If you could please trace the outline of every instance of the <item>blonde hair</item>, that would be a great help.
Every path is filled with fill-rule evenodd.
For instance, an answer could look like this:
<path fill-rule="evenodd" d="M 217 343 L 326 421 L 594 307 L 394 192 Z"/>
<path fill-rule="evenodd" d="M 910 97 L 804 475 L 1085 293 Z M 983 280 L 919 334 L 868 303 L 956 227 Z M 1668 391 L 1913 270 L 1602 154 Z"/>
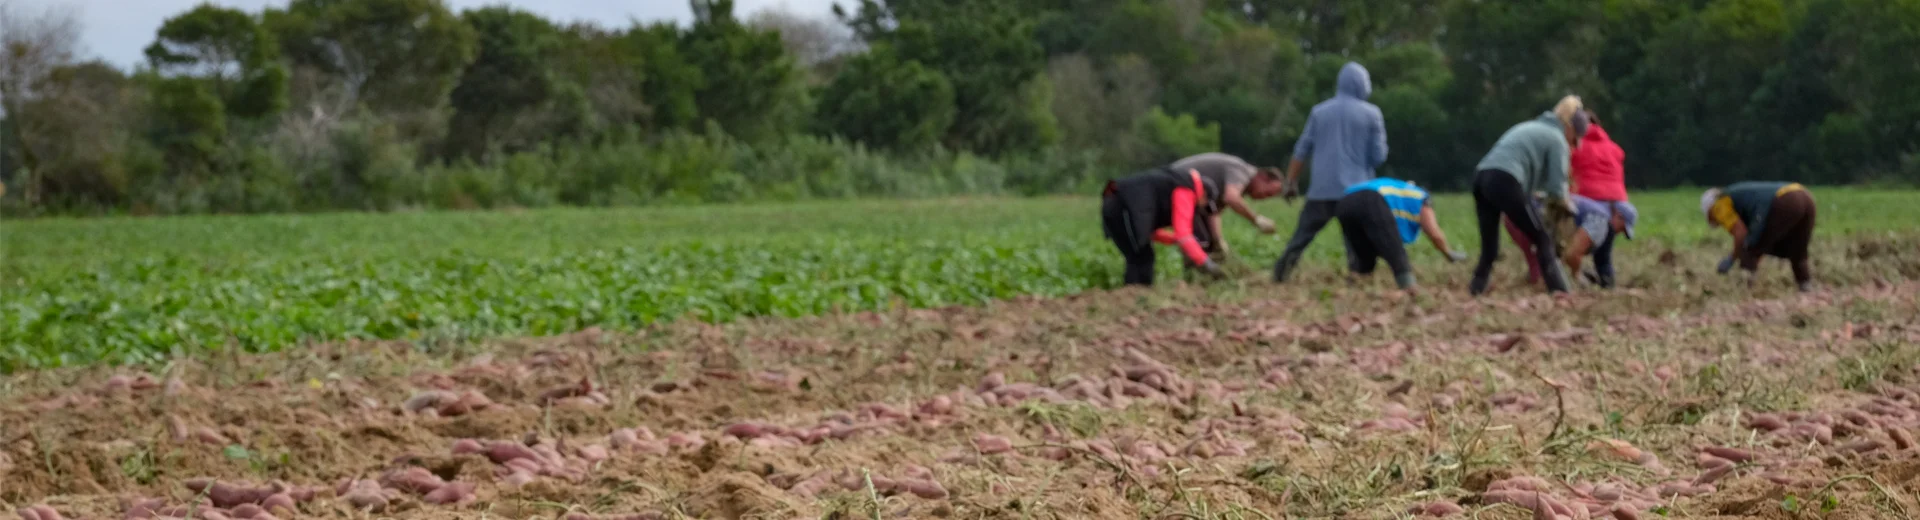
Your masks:
<path fill-rule="evenodd" d="M 1576 95 L 1569 95 L 1562 98 L 1554 107 L 1553 112 L 1558 120 L 1565 128 L 1573 129 L 1573 117 L 1585 110 L 1583 103 L 1580 97 Z"/>

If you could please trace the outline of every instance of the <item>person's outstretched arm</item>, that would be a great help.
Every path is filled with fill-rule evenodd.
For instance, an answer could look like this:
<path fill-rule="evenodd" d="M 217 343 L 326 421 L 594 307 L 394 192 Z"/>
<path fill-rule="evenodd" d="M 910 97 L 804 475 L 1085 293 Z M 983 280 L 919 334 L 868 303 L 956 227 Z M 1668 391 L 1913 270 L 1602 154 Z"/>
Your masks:
<path fill-rule="evenodd" d="M 1583 231 L 1576 230 L 1569 248 L 1563 253 L 1562 262 L 1568 267 L 1568 273 L 1578 274 L 1584 258 L 1594 245 L 1588 235 Z"/>
<path fill-rule="evenodd" d="M 1222 199 L 1222 204 L 1230 208 L 1236 213 L 1245 218 L 1250 222 L 1256 221 L 1259 215 L 1253 211 L 1244 198 L 1244 186 L 1234 185 L 1229 185 L 1223 188 Z"/>
<path fill-rule="evenodd" d="M 1193 231 L 1193 222 L 1199 197 L 1192 188 L 1181 187 L 1174 190 L 1172 197 L 1173 208 L 1172 223 L 1172 236 L 1174 244 L 1178 246 L 1193 264 L 1197 266 L 1210 264 L 1210 260 L 1204 249 L 1200 245 Z"/>
<path fill-rule="evenodd" d="M 1748 236 L 1748 230 L 1743 222 L 1735 221 L 1729 227 L 1729 231 L 1733 238 L 1733 251 L 1731 256 L 1736 262 L 1742 260 L 1747 252 L 1746 249 L 1746 244 Z"/>
<path fill-rule="evenodd" d="M 1437 216 L 1430 204 L 1423 206 L 1420 216 L 1420 224 L 1429 241 L 1441 254 L 1450 258 L 1453 252 L 1442 229 L 1437 221 Z"/>
<path fill-rule="evenodd" d="M 1377 168 L 1383 164 L 1388 157 L 1389 149 L 1386 131 L 1384 127 L 1384 119 L 1377 110 L 1372 112 L 1372 120 L 1369 126 L 1370 137 L 1369 142 L 1369 163 L 1371 167 Z"/>

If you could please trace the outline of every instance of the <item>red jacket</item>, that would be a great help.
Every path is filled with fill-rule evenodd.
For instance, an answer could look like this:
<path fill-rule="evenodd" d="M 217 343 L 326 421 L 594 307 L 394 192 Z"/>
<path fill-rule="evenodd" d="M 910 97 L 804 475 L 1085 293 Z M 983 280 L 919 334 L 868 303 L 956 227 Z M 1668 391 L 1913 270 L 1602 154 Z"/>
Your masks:
<path fill-rule="evenodd" d="M 1624 151 L 1612 141 L 1603 128 L 1596 124 L 1591 126 L 1578 148 L 1573 151 L 1570 158 L 1571 173 L 1575 194 L 1599 201 L 1627 201 L 1628 197 L 1624 182 Z"/>

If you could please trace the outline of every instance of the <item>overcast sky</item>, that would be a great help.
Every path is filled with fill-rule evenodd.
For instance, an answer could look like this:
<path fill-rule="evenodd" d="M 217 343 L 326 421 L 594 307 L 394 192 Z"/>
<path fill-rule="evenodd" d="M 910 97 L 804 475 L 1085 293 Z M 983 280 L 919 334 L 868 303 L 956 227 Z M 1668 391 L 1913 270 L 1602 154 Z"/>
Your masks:
<path fill-rule="evenodd" d="M 83 25 L 83 43 L 88 55 L 100 57 L 112 63 L 129 68 L 143 60 L 142 49 L 153 41 L 156 30 L 164 19 L 189 10 L 206 0 L 13 0 L 15 4 L 34 10 L 56 5 L 74 9 Z M 630 20 L 654 21 L 661 20 L 690 21 L 692 15 L 687 0 L 445 0 L 456 11 L 488 5 L 509 4 L 558 20 L 588 20 L 615 27 L 627 26 Z M 736 14 L 743 18 L 762 9 L 776 8 L 808 16 L 829 16 L 833 0 L 736 0 Z M 211 0 L 215 4 L 235 7 L 256 13 L 266 6 L 284 6 L 288 0 Z M 850 5 L 858 2 L 842 0 Z"/>

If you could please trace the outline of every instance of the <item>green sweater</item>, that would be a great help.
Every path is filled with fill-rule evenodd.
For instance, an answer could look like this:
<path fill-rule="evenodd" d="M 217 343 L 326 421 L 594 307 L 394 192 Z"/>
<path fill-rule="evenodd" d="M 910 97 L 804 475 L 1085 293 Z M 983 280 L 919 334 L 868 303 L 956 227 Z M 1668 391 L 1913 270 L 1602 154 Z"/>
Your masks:
<path fill-rule="evenodd" d="M 1527 192 L 1542 192 L 1557 200 L 1566 200 L 1570 153 L 1570 149 L 1559 121 L 1550 111 L 1538 118 L 1515 125 L 1502 135 L 1491 150 L 1478 164 L 1476 171 L 1497 170 L 1513 175 Z"/>

